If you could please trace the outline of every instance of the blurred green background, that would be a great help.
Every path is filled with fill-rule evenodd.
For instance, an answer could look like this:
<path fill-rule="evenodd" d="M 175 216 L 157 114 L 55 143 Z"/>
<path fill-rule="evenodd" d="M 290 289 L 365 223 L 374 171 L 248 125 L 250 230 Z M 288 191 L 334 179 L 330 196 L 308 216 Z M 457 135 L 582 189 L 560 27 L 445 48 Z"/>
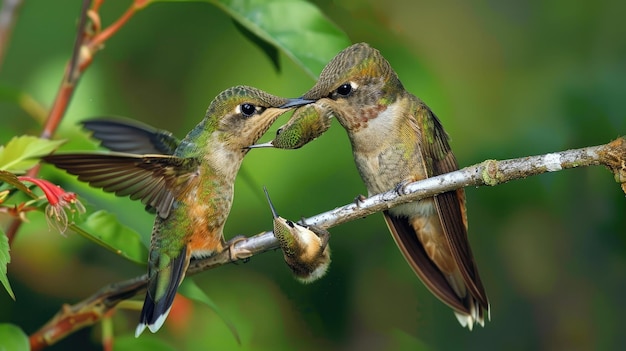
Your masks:
<path fill-rule="evenodd" d="M 623 295 L 626 290 L 626 198 L 607 170 L 597 167 L 548 174 L 499 186 L 467 189 L 471 242 L 492 307 L 492 321 L 471 333 L 459 326 L 451 311 L 427 292 L 399 253 L 379 214 L 332 229 L 333 262 L 327 277 L 306 287 L 293 280 L 278 251 L 254 257 L 249 263 L 222 267 L 193 277 L 236 326 L 243 339 L 239 347 L 221 320 L 206 306 L 195 304 L 187 320 L 166 323 L 166 328 L 153 336 L 180 350 L 447 350 L 454 349 L 483 350 L 618 350 L 626 346 L 622 320 L 626 307 Z M 406 88 L 423 99 L 439 116 L 451 137 L 452 146 L 462 167 L 490 158 L 510 158 L 606 143 L 626 132 L 626 48 L 625 1 L 457 1 L 315 1 L 325 14 L 347 33 L 353 42 L 365 41 L 379 49 L 397 71 Z M 212 98 L 223 89 L 238 84 L 253 85 L 278 95 L 298 96 L 315 82 L 283 55 L 281 72 L 277 72 L 268 58 L 236 30 L 230 18 L 214 6 L 201 3 L 158 3 L 137 14 L 105 47 L 81 81 L 58 136 L 72 139 L 64 150 L 94 148 L 74 124 L 84 118 L 105 115 L 127 116 L 170 131 L 181 137 L 199 121 Z M 246 157 L 236 188 L 235 202 L 226 227 L 226 236 L 251 235 L 271 228 L 271 216 L 260 186 L 266 185 L 281 216 L 293 219 L 310 216 L 348 203 L 365 190 L 355 169 L 345 132 L 335 121 L 332 128 L 318 140 L 297 151 L 255 150 Z M 109 283 L 142 274 L 146 268 L 130 263 L 72 233 L 65 238 L 48 229 L 42 215 L 34 212 L 13 243 L 8 271 L 17 301 L 0 292 L 0 322 L 15 323 L 30 334 L 52 317 L 63 303 L 75 303 Z M 38 1 L 24 2 L 0 75 L 0 84 L 23 90 L 48 107 L 53 99 L 72 48 L 80 1 Z M 48 166 L 41 174 L 80 193 L 89 210 L 108 208 L 124 223 L 147 235 L 153 219 L 131 200 L 98 196 Z M 0 145 L 15 135 L 40 133 L 40 124 L 12 103 L 0 103 Z M 70 337 L 49 350 L 98 349 L 99 324 Z M 123 311 L 114 316 L 116 334 L 122 344 L 134 329 L 138 313 Z M 108 24 L 126 8 L 128 2 L 108 1 L 102 9 L 103 22 Z M 262 140 L 268 140 L 288 117 L 283 116 Z"/>

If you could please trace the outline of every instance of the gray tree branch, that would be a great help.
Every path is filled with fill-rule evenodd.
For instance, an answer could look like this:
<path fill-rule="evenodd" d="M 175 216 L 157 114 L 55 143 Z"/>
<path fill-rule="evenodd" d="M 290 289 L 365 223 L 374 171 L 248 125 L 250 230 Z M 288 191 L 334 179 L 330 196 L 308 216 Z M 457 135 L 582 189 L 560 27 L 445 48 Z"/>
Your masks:
<path fill-rule="evenodd" d="M 399 191 L 393 190 L 367 198 L 361 201 L 348 204 L 306 219 L 306 224 L 318 226 L 325 229 L 337 226 L 393 207 L 405 203 L 411 202 L 452 190 L 469 186 L 493 186 L 513 180 L 522 179 L 539 174 L 586 166 L 603 165 L 611 171 L 626 194 L 626 137 L 621 137 L 607 144 L 540 155 L 499 161 L 489 160 L 449 173 L 408 184 Z M 56 331 L 57 341 L 82 327 L 94 324 L 108 311 L 113 308 L 121 301 L 132 297 L 145 289 L 147 281 L 146 275 L 106 286 L 87 299 L 73 306 L 64 306 L 53 319 L 33 335 L 50 335 L 50 331 Z M 186 275 L 194 274 L 245 258 L 278 248 L 278 242 L 270 230 L 239 241 L 232 245 L 230 249 L 208 258 L 192 261 Z M 83 322 L 69 325 L 66 322 L 71 320 Z"/>

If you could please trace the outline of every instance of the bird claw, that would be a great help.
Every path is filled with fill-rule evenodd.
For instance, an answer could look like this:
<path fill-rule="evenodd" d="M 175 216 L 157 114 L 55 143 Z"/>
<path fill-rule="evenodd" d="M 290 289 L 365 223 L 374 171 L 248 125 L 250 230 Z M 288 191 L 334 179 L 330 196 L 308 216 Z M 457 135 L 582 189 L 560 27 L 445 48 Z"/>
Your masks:
<path fill-rule="evenodd" d="M 236 245 L 240 242 L 248 239 L 243 235 L 238 235 L 231 239 L 226 243 L 226 246 L 229 251 L 229 257 L 232 262 L 236 262 L 240 260 L 244 260 L 244 263 L 248 261 L 251 256 L 254 256 L 250 250 L 236 248 Z"/>
<path fill-rule="evenodd" d="M 307 227 L 308 225 L 306 223 L 306 219 L 303 215 L 303 217 L 301 217 L 300 221 L 296 222 L 298 224 L 302 226 Z"/>
<path fill-rule="evenodd" d="M 321 240 L 321 250 L 323 251 L 327 245 L 330 237 L 330 233 L 326 230 L 316 226 L 312 225 L 307 225 L 306 223 L 306 219 L 305 217 L 301 217 L 300 221 L 296 223 L 307 228 L 317 235 Z M 362 198 L 362 195 L 358 195 L 361 196 Z"/>
<path fill-rule="evenodd" d="M 364 195 L 360 194 L 355 197 L 354 202 L 357 207 L 360 207 L 362 203 L 366 198 Z"/>
<path fill-rule="evenodd" d="M 325 251 L 324 250 L 328 244 L 330 237 L 330 232 L 326 230 L 319 227 L 313 226 L 308 226 L 309 230 L 313 231 L 320 239 L 321 241 L 320 248 L 321 246 L 321 251 Z"/>
<path fill-rule="evenodd" d="M 412 183 L 412 180 L 405 179 L 399 183 L 394 187 L 394 190 L 398 196 L 406 195 L 406 193 L 405 189 L 408 184 Z"/>

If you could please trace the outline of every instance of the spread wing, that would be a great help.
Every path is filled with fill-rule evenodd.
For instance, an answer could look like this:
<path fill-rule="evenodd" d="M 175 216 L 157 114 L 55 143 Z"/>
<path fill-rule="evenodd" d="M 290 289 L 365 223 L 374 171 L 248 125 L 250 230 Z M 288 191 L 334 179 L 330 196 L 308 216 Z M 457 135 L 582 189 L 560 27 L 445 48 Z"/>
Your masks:
<path fill-rule="evenodd" d="M 137 155 L 122 153 L 109 153 L 105 154 L 93 153 L 74 153 L 66 154 L 50 155 L 43 158 L 44 161 L 64 170 L 73 175 L 77 175 L 79 180 L 84 181 L 95 187 L 114 193 L 119 196 L 128 196 L 134 200 L 139 200 L 147 206 L 155 209 L 160 217 L 166 218 L 169 214 L 173 201 L 181 198 L 194 181 L 199 162 L 192 158 L 182 158 L 166 155 Z"/>
<path fill-rule="evenodd" d="M 172 155 L 181 141 L 168 131 L 157 129 L 137 121 L 127 119 L 108 117 L 103 117 L 87 120 L 82 122 L 83 128 L 89 131 L 93 132 L 92 137 L 99 140 L 103 146 L 112 151 L 129 153 L 134 154 L 157 154 Z"/>

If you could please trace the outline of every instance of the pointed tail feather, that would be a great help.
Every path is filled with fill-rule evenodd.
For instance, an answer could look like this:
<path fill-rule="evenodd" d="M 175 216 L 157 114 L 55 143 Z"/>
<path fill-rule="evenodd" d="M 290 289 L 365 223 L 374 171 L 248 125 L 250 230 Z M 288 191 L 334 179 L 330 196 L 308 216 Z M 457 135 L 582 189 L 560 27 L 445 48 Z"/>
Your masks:
<path fill-rule="evenodd" d="M 490 320 L 490 306 L 488 303 L 486 307 L 482 306 L 480 302 L 472 296 L 468 296 L 468 304 L 470 307 L 469 313 L 463 312 L 454 311 L 455 316 L 462 327 L 467 327 L 471 332 L 475 323 L 484 328 L 485 323 L 485 310 L 487 313 L 487 320 Z"/>
<path fill-rule="evenodd" d="M 428 256 L 425 249 L 419 240 L 413 228 L 406 217 L 399 217 L 395 216 L 388 211 L 384 211 L 383 213 L 388 226 L 396 243 L 400 249 L 403 255 L 413 270 L 428 289 L 439 299 L 453 309 L 455 315 L 462 326 L 467 327 L 471 330 L 474 324 L 484 325 L 484 315 L 486 310 L 489 319 L 489 305 L 482 303 L 482 297 L 472 295 L 473 289 L 466 289 L 468 284 L 473 284 L 473 282 L 465 282 L 462 280 L 457 283 L 464 285 L 465 296 L 459 296 L 457 292 L 462 289 L 453 287 L 448 276 L 444 275 Z"/>
<path fill-rule="evenodd" d="M 146 327 L 153 333 L 159 330 L 164 323 L 170 311 L 178 287 L 182 281 L 189 264 L 190 256 L 187 246 L 184 246 L 179 255 L 175 257 L 164 267 L 159 267 L 158 261 L 154 266 L 149 268 L 149 277 L 148 288 L 142 310 L 140 316 L 140 320 L 135 333 L 135 337 L 139 337 Z M 151 274 L 150 270 L 155 270 L 154 274 Z"/>

